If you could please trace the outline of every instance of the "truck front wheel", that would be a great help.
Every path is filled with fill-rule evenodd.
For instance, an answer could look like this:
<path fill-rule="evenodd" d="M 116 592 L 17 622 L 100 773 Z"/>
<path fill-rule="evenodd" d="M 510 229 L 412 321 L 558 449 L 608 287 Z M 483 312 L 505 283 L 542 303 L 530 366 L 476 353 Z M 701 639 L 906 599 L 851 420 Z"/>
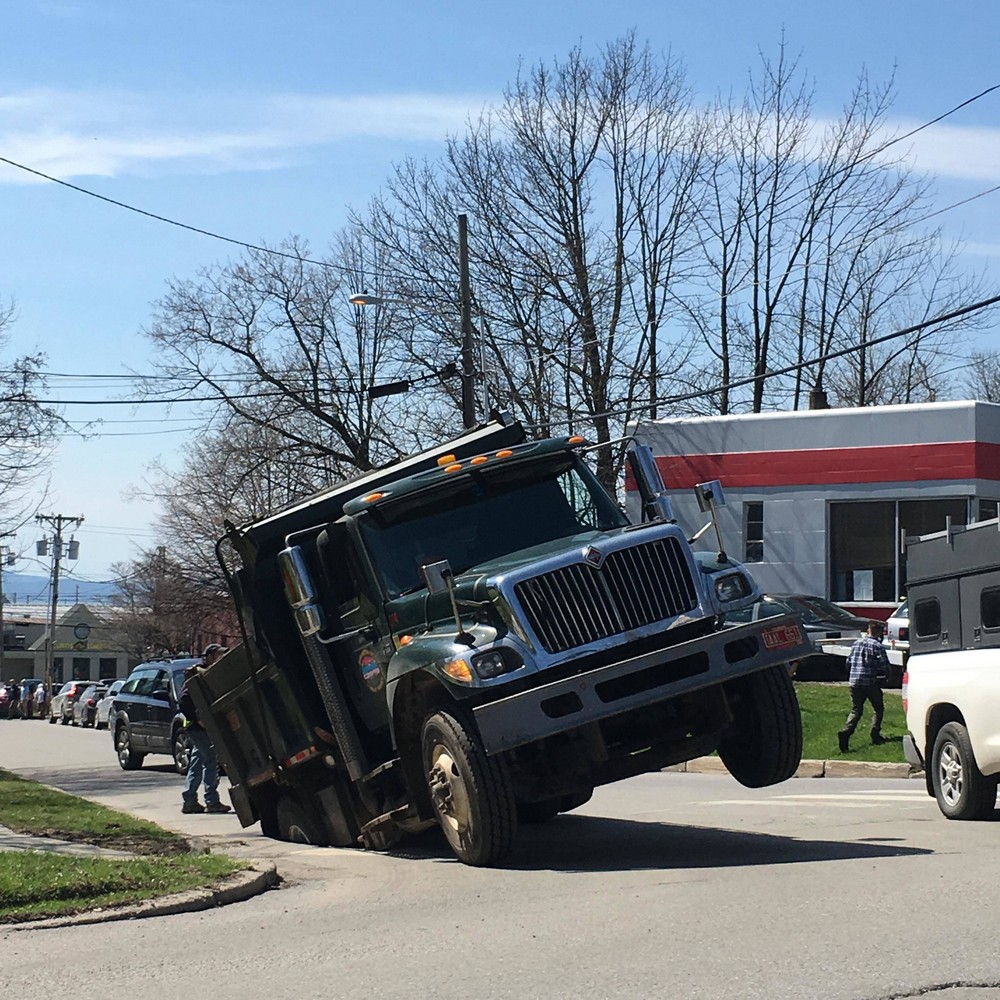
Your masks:
<path fill-rule="evenodd" d="M 719 756 L 733 777 L 746 787 L 756 788 L 775 784 L 791 777 L 799 766 L 802 750 L 802 721 L 793 684 L 785 666 L 779 665 L 740 678 L 727 687 L 733 710 L 734 717 L 718 748 Z"/>
<path fill-rule="evenodd" d="M 321 846 L 325 846 L 330 842 L 324 835 L 321 823 L 312 809 L 291 792 L 286 792 L 279 798 L 276 809 L 275 822 L 278 839 L 289 842 Z"/>
<path fill-rule="evenodd" d="M 421 744 L 425 778 L 434 810 L 443 832 L 456 856 L 464 863 L 475 866 L 488 866 L 498 864 L 512 849 L 516 828 L 516 805 L 509 775 L 503 761 L 487 756 L 477 741 L 456 717 L 446 711 L 437 711 L 425 720 L 422 730 Z"/>

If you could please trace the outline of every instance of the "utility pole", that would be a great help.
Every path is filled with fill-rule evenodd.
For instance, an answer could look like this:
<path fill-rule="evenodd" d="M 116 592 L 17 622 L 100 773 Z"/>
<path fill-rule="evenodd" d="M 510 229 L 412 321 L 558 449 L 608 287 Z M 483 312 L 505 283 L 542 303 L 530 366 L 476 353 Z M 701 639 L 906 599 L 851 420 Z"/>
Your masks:
<path fill-rule="evenodd" d="M 7 545 L 0 544 L 0 681 L 2 681 L 4 674 L 4 595 L 2 577 L 3 567 L 6 560 L 6 565 L 14 565 L 14 554 Z M 0 533 L 0 539 L 14 536 L 13 532 Z"/>
<path fill-rule="evenodd" d="M 477 425 L 475 401 L 475 367 L 473 341 L 472 317 L 467 228 L 467 215 L 461 213 L 458 217 L 459 229 L 459 252 L 462 344 L 461 351 L 461 389 L 463 425 L 466 429 L 473 428 Z"/>
<path fill-rule="evenodd" d="M 51 604 L 48 633 L 45 650 L 45 686 L 49 699 L 53 693 L 52 678 L 60 564 L 63 556 L 63 530 L 68 526 L 74 528 L 83 523 L 84 517 L 72 517 L 59 514 L 55 515 L 36 515 L 36 522 L 50 525 L 53 530 L 53 563 Z M 77 558 L 79 543 L 72 538 L 68 545 L 68 558 Z M 44 555 L 47 544 L 44 539 L 38 543 L 39 554 Z"/>

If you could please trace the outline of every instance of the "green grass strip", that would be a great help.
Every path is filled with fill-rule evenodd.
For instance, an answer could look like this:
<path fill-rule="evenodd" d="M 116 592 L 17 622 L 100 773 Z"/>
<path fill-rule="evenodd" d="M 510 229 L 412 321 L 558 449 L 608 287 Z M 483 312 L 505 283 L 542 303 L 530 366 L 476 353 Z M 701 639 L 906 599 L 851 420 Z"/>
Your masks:
<path fill-rule="evenodd" d="M 802 758 L 812 760 L 840 759 L 854 761 L 901 763 L 905 761 L 901 740 L 907 729 L 899 690 L 884 690 L 885 714 L 882 727 L 882 734 L 886 741 L 882 746 L 871 745 L 870 733 L 873 716 L 870 704 L 866 704 L 863 716 L 851 740 L 849 752 L 843 755 L 839 749 L 837 734 L 844 724 L 852 705 L 848 685 L 796 682 L 795 686 L 803 722 L 804 744 Z"/>
<path fill-rule="evenodd" d="M 141 854 L 184 853 L 190 849 L 184 837 L 150 822 L 0 770 L 0 824 L 19 833 L 79 841 Z"/>
<path fill-rule="evenodd" d="M 220 855 L 200 854 L 114 859 L 60 855 L 31 851 L 0 852 L 0 923 L 75 913 L 90 909 L 146 900 L 187 890 L 213 886 L 226 876 L 246 866 Z"/>

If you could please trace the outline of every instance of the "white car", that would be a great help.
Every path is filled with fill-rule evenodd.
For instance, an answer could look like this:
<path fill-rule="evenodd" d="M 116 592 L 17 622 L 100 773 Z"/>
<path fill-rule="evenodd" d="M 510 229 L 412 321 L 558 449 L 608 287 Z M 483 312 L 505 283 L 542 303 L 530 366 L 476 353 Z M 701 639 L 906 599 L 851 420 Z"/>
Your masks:
<path fill-rule="evenodd" d="M 108 729 L 113 721 L 113 700 L 125 683 L 125 679 L 121 678 L 112 682 L 108 688 L 107 692 L 97 703 L 97 708 L 95 728 L 100 729 Z"/>
<path fill-rule="evenodd" d="M 904 600 L 886 621 L 886 631 L 883 643 L 886 648 L 904 652 L 910 650 L 910 625 L 908 600 Z"/>

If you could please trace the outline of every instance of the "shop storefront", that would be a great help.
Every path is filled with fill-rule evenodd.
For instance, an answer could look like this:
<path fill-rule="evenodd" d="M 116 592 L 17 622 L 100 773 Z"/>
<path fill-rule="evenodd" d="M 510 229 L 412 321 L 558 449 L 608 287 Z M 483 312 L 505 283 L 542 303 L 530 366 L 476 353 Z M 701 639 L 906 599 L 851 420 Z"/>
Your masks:
<path fill-rule="evenodd" d="M 640 423 L 633 428 L 639 441 L 651 445 L 680 522 L 693 530 L 705 520 L 692 491 L 696 483 L 721 480 L 728 504 L 719 512 L 726 545 L 748 564 L 763 589 L 774 592 L 819 594 L 883 618 L 906 590 L 905 537 L 943 530 L 947 525 L 996 518 L 1000 496 L 1000 404 L 966 401 L 864 408 L 815 410 L 719 417 L 665 419 Z M 629 492 L 629 505 L 637 505 L 637 498 Z"/>

